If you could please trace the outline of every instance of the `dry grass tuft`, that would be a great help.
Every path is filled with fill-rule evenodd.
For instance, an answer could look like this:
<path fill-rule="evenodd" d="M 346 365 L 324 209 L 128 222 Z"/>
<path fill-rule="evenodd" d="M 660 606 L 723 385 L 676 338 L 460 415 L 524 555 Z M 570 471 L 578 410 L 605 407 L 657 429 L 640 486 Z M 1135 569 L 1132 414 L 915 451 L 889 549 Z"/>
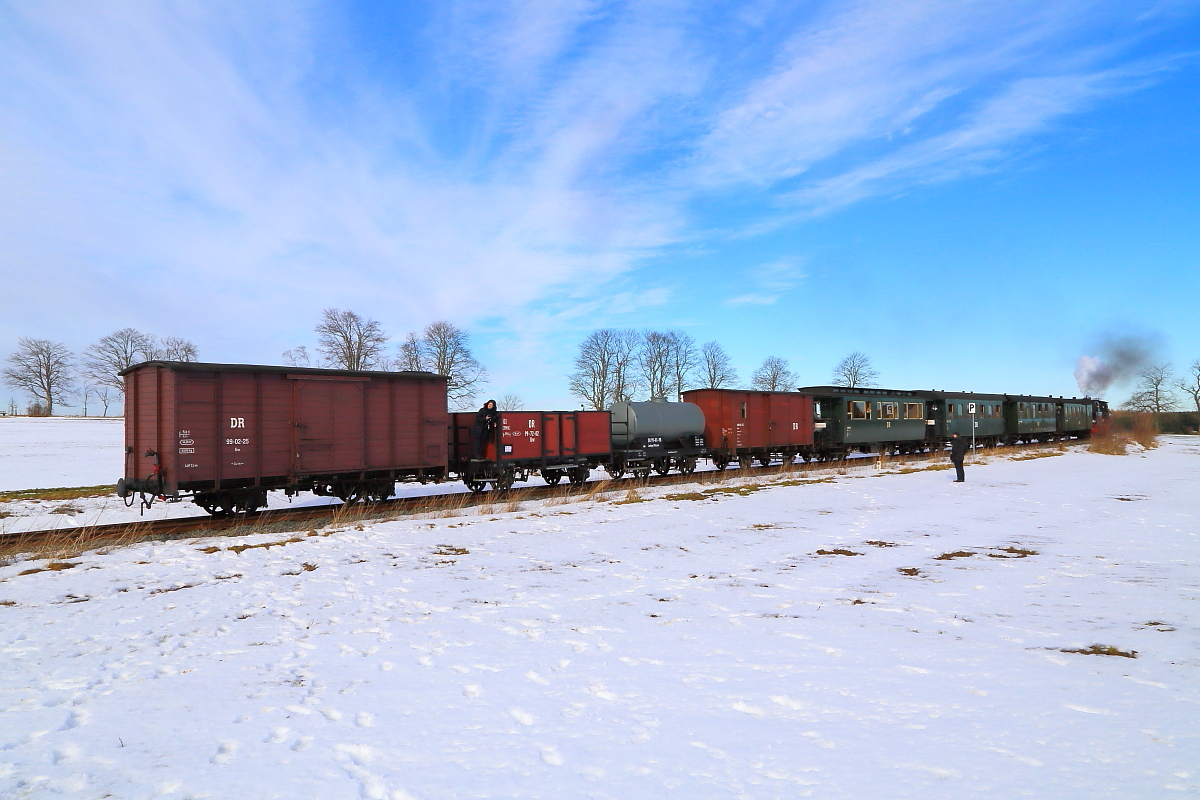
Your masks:
<path fill-rule="evenodd" d="M 1111 455 L 1126 455 L 1130 445 L 1135 443 L 1145 449 L 1155 449 L 1158 445 L 1157 438 L 1159 430 L 1155 415 L 1147 412 L 1117 412 L 1109 420 L 1103 421 L 1091 435 L 1088 448 L 1090 452 Z"/>
<path fill-rule="evenodd" d="M 1026 558 L 1024 557 L 1039 555 L 1038 552 L 1030 549 L 1011 546 L 1009 547 L 999 548 L 1000 553 L 988 553 L 989 557 L 998 558 Z"/>
<path fill-rule="evenodd" d="M 250 545 L 244 544 L 231 546 L 227 549 L 240 555 L 243 552 L 250 549 L 266 549 L 276 546 L 283 546 L 290 543 L 297 543 L 305 540 L 297 536 L 288 539 L 271 542 L 267 542 Z"/>
<path fill-rule="evenodd" d="M 663 499 L 673 501 L 683 501 L 687 500 L 692 501 L 708 499 L 709 495 L 705 493 L 692 491 L 693 492 L 675 493 L 664 495 Z"/>
<path fill-rule="evenodd" d="M 17 575 L 21 576 L 48 571 L 59 571 L 69 569 L 77 566 L 77 563 L 54 561 L 49 561 L 44 568 L 33 568 L 22 571 Z"/>
<path fill-rule="evenodd" d="M 830 555 L 853 556 L 859 556 L 863 554 L 843 548 L 835 548 L 833 549 L 818 549 L 816 552 L 817 555 Z"/>
<path fill-rule="evenodd" d="M 645 498 L 640 495 L 636 487 L 631 487 L 626 493 L 623 499 L 615 502 L 618 504 L 627 504 L 647 502 L 649 498 Z"/>
<path fill-rule="evenodd" d="M 970 551 L 960 550 L 944 553 L 935 557 L 934 560 L 951 560 L 957 558 L 971 557 L 977 554 Z"/>
<path fill-rule="evenodd" d="M 896 570 L 905 576 L 918 577 L 922 575 L 921 571 L 917 568 L 913 567 L 901 567 Z"/>
<path fill-rule="evenodd" d="M 1114 646 L 1107 645 L 1094 644 L 1087 648 L 1059 648 L 1060 652 L 1069 653 L 1095 655 L 1116 656 L 1130 658 L 1137 658 L 1137 651 L 1124 651 Z"/>

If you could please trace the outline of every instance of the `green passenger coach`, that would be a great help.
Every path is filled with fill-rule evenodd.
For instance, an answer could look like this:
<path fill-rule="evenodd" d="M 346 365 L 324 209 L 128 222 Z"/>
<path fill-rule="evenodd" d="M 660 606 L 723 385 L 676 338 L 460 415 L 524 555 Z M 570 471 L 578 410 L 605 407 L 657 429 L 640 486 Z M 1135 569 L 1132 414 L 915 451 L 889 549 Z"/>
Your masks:
<path fill-rule="evenodd" d="M 801 393 L 813 395 L 817 446 L 820 450 L 833 453 L 845 453 L 856 449 L 861 452 L 902 453 L 921 452 L 929 446 L 929 425 L 924 398 L 912 392 L 870 388 L 847 389 L 843 387 L 818 386 L 800 388 Z"/>

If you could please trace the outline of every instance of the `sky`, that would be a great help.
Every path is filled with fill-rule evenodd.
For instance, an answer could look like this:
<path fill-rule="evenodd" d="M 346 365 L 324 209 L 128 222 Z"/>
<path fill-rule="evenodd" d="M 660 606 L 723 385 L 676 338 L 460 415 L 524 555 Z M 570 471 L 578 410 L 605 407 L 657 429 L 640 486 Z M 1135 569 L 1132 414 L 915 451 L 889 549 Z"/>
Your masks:
<path fill-rule="evenodd" d="M 1079 395 L 1073 372 L 1081 356 L 1101 356 L 1104 342 L 1132 335 L 1179 371 L 1200 355 L 1195 299 L 1200 295 L 1200 2 L 903 2 L 503 2 L 136 2 L 64 5 L 9 0 L 0 11 L 0 358 L 23 336 L 60 341 L 76 352 L 123 326 L 193 340 L 206 362 L 279 364 L 288 348 L 315 345 L 313 329 L 324 308 L 350 309 L 380 322 L 395 342 L 440 318 L 462 327 L 491 376 L 490 395 L 519 394 L 529 407 L 576 407 L 566 385 L 580 341 L 596 328 L 678 329 L 728 349 L 744 382 L 769 354 L 787 358 L 801 385 L 827 383 L 836 362 L 855 349 L 869 355 L 887 387 Z M 1106 396 L 1121 401 L 1132 387 L 1117 385 Z"/>

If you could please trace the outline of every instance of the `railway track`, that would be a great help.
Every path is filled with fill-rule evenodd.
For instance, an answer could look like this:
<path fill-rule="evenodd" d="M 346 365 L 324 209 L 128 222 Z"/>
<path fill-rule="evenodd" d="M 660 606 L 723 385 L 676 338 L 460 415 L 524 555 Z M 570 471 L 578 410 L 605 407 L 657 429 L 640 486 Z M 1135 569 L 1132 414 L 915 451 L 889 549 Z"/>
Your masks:
<path fill-rule="evenodd" d="M 503 492 L 457 493 L 398 498 L 378 502 L 268 510 L 226 517 L 200 516 L 140 522 L 53 529 L 0 534 L 0 554 L 13 554 L 38 550 L 50 546 L 61 546 L 65 549 L 91 548 L 144 541 L 189 538 L 207 535 L 232 536 L 256 533 L 280 533 L 389 518 L 401 514 L 414 514 L 562 497 L 582 496 L 597 492 L 599 484 L 606 484 L 604 490 L 704 483 L 721 473 L 730 477 L 776 476 L 783 473 L 801 475 L 821 470 L 877 464 L 877 456 L 866 456 L 839 462 L 811 462 L 724 471 L 702 471 L 689 475 L 671 474 L 640 479 L 628 478 L 588 483 L 577 486 L 533 486 L 514 488 Z M 944 457 L 942 452 L 887 457 L 890 464 L 918 463 Z M 1053 444 L 1036 443 L 995 448 L 991 453 L 1053 447 Z"/>

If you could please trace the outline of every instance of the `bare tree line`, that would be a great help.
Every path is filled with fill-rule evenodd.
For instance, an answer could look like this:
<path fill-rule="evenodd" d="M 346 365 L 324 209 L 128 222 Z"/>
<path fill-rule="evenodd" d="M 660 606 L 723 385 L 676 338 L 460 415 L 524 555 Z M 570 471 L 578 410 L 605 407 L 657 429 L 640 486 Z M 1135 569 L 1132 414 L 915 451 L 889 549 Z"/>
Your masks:
<path fill-rule="evenodd" d="M 1123 405 L 1124 409 L 1157 413 L 1171 412 L 1181 409 L 1182 402 L 1176 391 L 1191 399 L 1200 414 L 1200 359 L 1196 359 L 1189 365 L 1187 373 L 1182 377 L 1176 379 L 1173 363 L 1167 362 L 1149 366 L 1139 372 L 1137 386 L 1128 400 Z"/>
<path fill-rule="evenodd" d="M 430 323 L 419 333 L 411 332 L 398 344 L 394 357 L 388 353 L 387 344 L 390 338 L 380 323 L 349 310 L 326 308 L 313 331 L 318 335 L 314 359 L 304 345 L 283 352 L 284 361 L 291 366 L 360 370 L 428 371 L 448 377 L 447 393 L 450 403 L 459 408 L 469 407 L 473 399 L 488 382 L 487 370 L 475 359 L 470 348 L 468 333 L 445 320 Z"/>
<path fill-rule="evenodd" d="M 699 388 L 733 388 L 738 382 L 738 375 L 728 354 L 719 342 L 711 341 L 699 346 L 689 334 L 679 330 L 645 330 L 604 328 L 589 334 L 580 345 L 569 380 L 570 392 L 594 409 L 608 408 L 612 403 L 644 397 L 677 400 L 684 390 Z M 799 380 L 786 359 L 773 355 L 767 357 L 751 376 L 748 388 L 763 391 L 790 391 L 795 389 Z M 867 356 L 856 350 L 835 366 L 833 381 L 836 385 L 851 387 L 872 386 L 878 377 Z"/>
<path fill-rule="evenodd" d="M 32 415 L 52 415 L 56 404 L 65 405 L 73 398 L 79 398 L 86 416 L 89 400 L 94 398 L 102 405 L 106 417 L 110 405 L 123 393 L 124 381 L 119 373 L 134 364 L 146 361 L 196 361 L 198 352 L 193 342 L 177 337 L 159 337 L 129 328 L 125 328 L 104 337 L 84 350 L 77 362 L 76 355 L 64 344 L 45 339 L 22 337 L 18 339 L 18 349 L 6 359 L 9 366 L 0 373 L 6 385 L 29 394 L 33 399 L 27 410 Z"/>

